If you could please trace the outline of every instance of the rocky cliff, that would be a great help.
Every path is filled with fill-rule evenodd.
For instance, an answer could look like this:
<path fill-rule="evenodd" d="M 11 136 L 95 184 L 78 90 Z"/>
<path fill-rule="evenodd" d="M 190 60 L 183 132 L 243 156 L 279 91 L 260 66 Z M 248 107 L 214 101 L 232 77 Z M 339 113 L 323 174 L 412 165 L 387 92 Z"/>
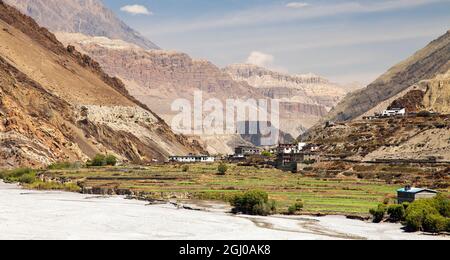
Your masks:
<path fill-rule="evenodd" d="M 338 121 L 354 119 L 372 110 L 380 104 L 389 100 L 422 81 L 435 78 L 437 75 L 446 73 L 450 68 L 450 31 L 434 41 L 408 59 L 400 63 L 393 67 L 387 72 L 367 87 L 361 90 L 348 95 L 327 117 L 328 120 L 334 120 Z"/>
<path fill-rule="evenodd" d="M 421 84 L 427 88 L 423 101 L 423 105 L 426 110 L 433 111 L 439 113 L 446 114 L 450 114 L 450 70 L 443 74 L 437 75 L 435 78 L 421 82 Z"/>
<path fill-rule="evenodd" d="M 283 73 L 273 71 L 253 65 L 247 64 L 235 64 L 225 68 L 224 71 L 231 76 L 235 81 L 247 83 L 258 90 L 258 92 L 266 97 L 280 101 L 281 107 L 282 124 L 281 129 L 286 132 L 291 134 L 297 136 L 316 123 L 333 107 L 345 96 L 346 92 L 339 86 L 319 76 L 313 74 L 297 75 L 290 75 Z"/>
<path fill-rule="evenodd" d="M 179 99 L 187 100 L 193 106 L 194 93 L 201 90 L 203 101 L 214 99 L 221 100 L 225 106 L 226 99 L 240 99 L 245 100 L 249 98 L 266 98 L 254 88 L 244 82 L 238 82 L 234 80 L 226 73 L 209 61 L 193 59 L 186 54 L 174 51 L 154 50 L 148 50 L 121 40 L 114 40 L 103 37 L 92 37 L 80 34 L 57 33 L 57 38 L 67 45 L 71 45 L 82 52 L 91 56 L 101 64 L 105 71 L 112 75 L 118 76 L 125 84 L 130 94 L 149 107 L 159 115 L 167 122 L 171 122 L 173 117 L 180 112 L 172 111 L 172 104 Z M 238 136 L 232 136 L 218 135 L 214 137 L 207 134 L 200 136 L 209 152 L 219 154 L 227 154 L 232 153 L 234 148 L 233 143 L 247 143 Z"/>
<path fill-rule="evenodd" d="M 4 2 L 15 7 L 25 14 L 30 16 L 36 20 L 40 25 L 49 29 L 54 32 L 62 31 L 66 32 L 81 33 L 93 36 L 104 36 L 113 39 L 121 39 L 135 44 L 147 49 L 159 49 L 156 45 L 142 36 L 137 32 L 118 19 L 114 13 L 103 5 L 102 0 L 4 0 Z"/>
<path fill-rule="evenodd" d="M 93 59 L 61 44 L 49 31 L 38 26 L 36 22 L 0 1 L 0 159 L 0 167 L 41 166 L 57 161 L 83 161 L 99 153 L 109 153 L 117 155 L 121 160 L 141 163 L 165 160 L 171 154 L 203 152 L 196 143 L 192 143 L 185 138 L 174 134 L 166 124 L 144 105 L 129 95 L 122 82 L 116 78 L 109 77 Z"/>

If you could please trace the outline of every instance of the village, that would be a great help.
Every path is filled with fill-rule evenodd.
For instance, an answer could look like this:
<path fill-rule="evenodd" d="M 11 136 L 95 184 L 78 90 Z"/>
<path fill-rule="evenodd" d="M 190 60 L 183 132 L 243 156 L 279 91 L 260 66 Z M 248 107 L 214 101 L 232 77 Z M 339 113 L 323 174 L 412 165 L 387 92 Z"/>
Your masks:
<path fill-rule="evenodd" d="M 339 154 L 329 154 L 320 143 L 308 142 L 299 142 L 289 143 L 281 143 L 277 145 L 267 147 L 245 146 L 240 146 L 236 147 L 233 155 L 225 156 L 192 155 L 170 157 L 170 163 L 184 164 L 197 163 L 208 163 L 212 164 L 218 162 L 249 166 L 264 167 L 272 167 L 283 171 L 287 174 L 306 173 L 305 169 L 311 171 L 312 166 L 322 163 L 360 163 Z M 431 183 L 419 182 L 415 182 L 411 176 L 410 180 L 403 180 L 404 187 L 397 189 L 397 194 L 396 203 L 401 204 L 406 202 L 411 203 L 418 199 L 429 198 L 435 197 L 439 192 L 426 187 Z M 418 118 L 423 117 L 442 117 L 442 115 L 432 112 L 408 113 L 406 108 L 391 108 L 367 117 L 363 117 L 359 124 L 371 124 L 372 121 L 381 120 L 401 120 Z M 383 165 L 387 165 L 387 167 L 399 167 L 399 165 L 415 165 L 420 168 L 422 164 L 436 166 L 449 165 L 444 161 L 439 164 L 436 158 L 431 157 L 424 159 L 407 160 L 405 159 L 378 159 L 371 161 L 365 161 L 364 164 Z M 323 129 L 338 128 L 346 123 L 325 122 Z M 411 184 L 419 186 L 412 188 Z M 445 120 L 449 119 L 445 116 Z"/>

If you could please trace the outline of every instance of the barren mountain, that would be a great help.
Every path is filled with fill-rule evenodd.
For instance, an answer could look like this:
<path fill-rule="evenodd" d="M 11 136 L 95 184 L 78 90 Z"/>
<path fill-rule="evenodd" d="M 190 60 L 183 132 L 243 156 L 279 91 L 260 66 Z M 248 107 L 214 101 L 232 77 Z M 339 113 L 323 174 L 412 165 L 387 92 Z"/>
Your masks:
<path fill-rule="evenodd" d="M 361 90 L 348 95 L 327 117 L 327 119 L 340 121 L 354 119 L 370 111 L 373 112 L 376 107 L 383 108 L 402 95 L 407 93 L 409 88 L 413 87 L 424 80 L 430 80 L 436 77 L 440 74 L 445 74 L 450 68 L 450 31 L 431 43 L 408 59 L 391 68 L 391 69 L 367 87 Z"/>
<path fill-rule="evenodd" d="M 144 105 L 128 94 L 122 82 L 116 78 L 111 78 L 101 70 L 99 64 L 87 56 L 79 53 L 71 47 L 65 48 L 50 32 L 38 26 L 36 22 L 0 1 L 0 159 L 0 167 L 41 166 L 57 161 L 79 161 L 88 159 L 98 153 L 108 153 L 117 155 L 120 159 L 140 163 L 166 159 L 171 154 L 201 152 L 201 148 L 181 136 L 175 135 L 165 123 Z"/>
<path fill-rule="evenodd" d="M 156 45 L 145 38 L 118 19 L 114 13 L 103 5 L 102 0 L 4 0 L 4 2 L 15 7 L 25 14 L 36 20 L 40 25 L 49 29 L 54 32 L 64 32 L 81 33 L 92 36 L 104 36 L 113 39 L 119 39 L 133 43 L 147 49 L 159 49 Z"/>
<path fill-rule="evenodd" d="M 316 123 L 324 116 L 346 95 L 346 91 L 336 84 L 334 84 L 323 78 L 313 74 L 297 75 L 290 75 L 273 71 L 253 65 L 247 64 L 237 64 L 226 67 L 225 70 L 235 81 L 247 83 L 257 89 L 258 92 L 266 97 L 280 101 L 281 106 L 282 124 L 282 130 L 291 134 L 297 136 Z"/>
<path fill-rule="evenodd" d="M 194 60 L 186 54 L 174 51 L 154 50 L 146 50 L 136 45 L 119 40 L 112 40 L 105 37 L 91 37 L 80 34 L 57 33 L 57 37 L 65 44 L 74 46 L 82 52 L 88 54 L 97 60 L 105 71 L 120 78 L 125 84 L 131 95 L 149 107 L 168 122 L 171 122 L 173 117 L 180 112 L 172 110 L 172 104 L 179 99 L 187 100 L 193 106 L 194 92 L 202 91 L 202 98 L 204 102 L 209 99 L 218 99 L 225 105 L 226 99 L 230 99 L 265 98 L 256 89 L 243 82 L 234 81 L 229 75 L 210 62 L 203 60 Z M 238 136 L 214 135 L 200 135 L 209 152 L 227 154 L 233 152 L 234 144 L 242 144 L 247 143 Z"/>

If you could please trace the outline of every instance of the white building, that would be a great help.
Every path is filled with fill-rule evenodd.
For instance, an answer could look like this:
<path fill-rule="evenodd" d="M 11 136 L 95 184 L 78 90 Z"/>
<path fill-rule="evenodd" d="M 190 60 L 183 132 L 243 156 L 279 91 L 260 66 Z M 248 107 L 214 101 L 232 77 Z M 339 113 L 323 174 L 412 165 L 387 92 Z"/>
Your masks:
<path fill-rule="evenodd" d="M 169 158 L 170 162 L 187 163 L 214 163 L 215 161 L 215 157 L 209 156 L 200 156 L 192 155 L 188 155 L 186 156 L 172 156 Z"/>
<path fill-rule="evenodd" d="M 385 110 L 383 111 L 381 115 L 383 117 L 403 116 L 407 115 L 406 114 L 406 109 L 404 108 L 393 108 L 395 109 Z"/>

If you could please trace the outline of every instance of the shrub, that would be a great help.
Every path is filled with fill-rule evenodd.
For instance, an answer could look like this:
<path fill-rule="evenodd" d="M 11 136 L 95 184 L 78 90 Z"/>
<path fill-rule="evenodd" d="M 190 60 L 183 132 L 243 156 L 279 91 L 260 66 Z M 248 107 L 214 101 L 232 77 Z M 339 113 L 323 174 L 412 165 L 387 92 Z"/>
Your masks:
<path fill-rule="evenodd" d="M 29 184 L 33 183 L 37 180 L 35 174 L 36 173 L 27 173 L 29 174 L 25 174 L 17 178 L 17 181 L 20 183 L 25 184 Z"/>
<path fill-rule="evenodd" d="M 182 172 L 188 172 L 190 169 L 188 165 L 184 165 L 182 168 Z"/>
<path fill-rule="evenodd" d="M 433 115 L 428 111 L 421 111 L 416 115 L 419 117 L 430 117 Z"/>
<path fill-rule="evenodd" d="M 445 196 L 446 195 L 440 194 L 433 199 L 435 206 L 441 215 L 448 218 L 450 217 L 450 199 Z"/>
<path fill-rule="evenodd" d="M 376 223 L 381 223 L 379 222 L 383 221 L 385 214 L 387 210 L 386 205 L 382 204 L 381 203 L 378 207 L 370 210 L 370 213 L 373 217 L 373 222 Z"/>
<path fill-rule="evenodd" d="M 38 181 L 28 185 L 27 184 L 27 188 L 37 190 L 62 190 L 70 192 L 79 192 L 82 190 L 81 189 L 77 184 L 73 183 L 67 183 L 63 184 L 55 182 L 46 182 Z"/>
<path fill-rule="evenodd" d="M 425 231 L 433 233 L 440 233 L 446 231 L 447 225 L 448 220 L 444 217 L 438 214 L 430 214 L 425 216 L 423 223 L 423 227 Z"/>
<path fill-rule="evenodd" d="M 80 166 L 76 163 L 64 162 L 57 162 L 52 164 L 47 167 L 50 170 L 57 170 L 68 169 L 77 168 Z"/>
<path fill-rule="evenodd" d="M 14 182 L 25 183 L 32 183 L 36 181 L 36 175 L 34 171 L 34 170 L 27 168 L 21 168 L 16 170 L 6 171 L 2 172 L 0 178 L 4 179 L 5 182 L 14 183 Z"/>
<path fill-rule="evenodd" d="M 113 155 L 106 155 L 98 154 L 90 161 L 89 161 L 87 165 L 90 166 L 98 167 L 105 166 L 115 166 L 117 163 L 117 158 Z"/>
<path fill-rule="evenodd" d="M 406 226 L 409 231 L 427 231 L 424 224 L 425 220 L 428 215 L 439 215 L 439 211 L 435 208 L 434 199 L 427 199 L 425 200 L 419 200 L 411 203 L 406 211 L 405 216 L 405 222 Z"/>
<path fill-rule="evenodd" d="M 106 166 L 106 158 L 105 156 L 101 154 L 97 154 L 88 164 L 90 166 L 98 167 L 102 166 Z"/>
<path fill-rule="evenodd" d="M 269 197 L 267 193 L 262 191 L 249 191 L 243 194 L 237 195 L 231 200 L 231 205 L 234 207 L 233 210 L 234 213 L 241 213 L 251 215 L 259 215 L 266 216 L 271 214 L 276 211 L 276 205 L 273 201 L 269 201 Z"/>
<path fill-rule="evenodd" d="M 115 166 L 117 163 L 117 158 L 113 155 L 107 155 L 105 158 L 105 164 L 108 166 Z"/>
<path fill-rule="evenodd" d="M 272 155 L 273 154 L 268 151 L 263 151 L 261 154 L 262 156 L 267 157 L 271 157 Z"/>
<path fill-rule="evenodd" d="M 447 232 L 450 232 L 450 218 L 447 218 L 447 222 L 446 229 Z"/>
<path fill-rule="evenodd" d="M 297 202 L 293 205 L 288 208 L 288 212 L 290 215 L 294 215 L 299 212 L 304 208 L 304 202 L 301 200 L 297 200 Z"/>
<path fill-rule="evenodd" d="M 221 175 L 226 175 L 227 171 L 228 171 L 228 167 L 225 163 L 221 163 L 220 165 L 219 163 L 218 170 L 218 174 Z"/>
<path fill-rule="evenodd" d="M 403 220 L 404 220 L 405 214 L 405 209 L 403 205 L 392 205 L 388 208 L 387 212 L 389 216 L 389 219 L 394 222 L 399 222 Z"/>

